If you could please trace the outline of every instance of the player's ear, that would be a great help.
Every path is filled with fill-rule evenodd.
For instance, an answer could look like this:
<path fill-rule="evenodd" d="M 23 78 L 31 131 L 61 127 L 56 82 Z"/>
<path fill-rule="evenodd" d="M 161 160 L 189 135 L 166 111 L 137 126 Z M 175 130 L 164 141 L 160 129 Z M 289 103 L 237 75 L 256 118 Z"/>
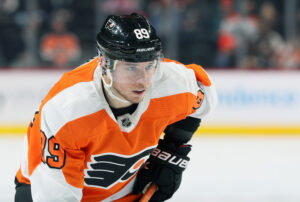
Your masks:
<path fill-rule="evenodd" d="M 103 71 L 103 67 L 105 66 L 106 60 L 105 62 L 105 57 L 103 56 L 99 56 L 99 64 Z"/>
<path fill-rule="evenodd" d="M 106 65 L 106 61 L 104 56 L 99 56 L 99 63 L 102 73 L 101 77 L 105 84 L 111 86 L 112 84 L 112 78 L 110 74 L 109 75 L 107 71 L 109 71 L 106 66 L 105 63 Z"/>
<path fill-rule="evenodd" d="M 99 56 L 99 64 L 102 72 L 102 76 L 107 76 L 107 70 L 108 72 L 106 65 L 106 60 L 104 56 L 102 55 L 103 56 Z"/>

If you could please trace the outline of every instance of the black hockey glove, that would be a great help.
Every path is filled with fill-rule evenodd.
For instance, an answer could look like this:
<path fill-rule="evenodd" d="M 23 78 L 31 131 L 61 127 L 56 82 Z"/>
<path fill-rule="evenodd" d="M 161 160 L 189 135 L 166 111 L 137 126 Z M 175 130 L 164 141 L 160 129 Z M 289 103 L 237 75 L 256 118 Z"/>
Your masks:
<path fill-rule="evenodd" d="M 183 145 L 177 146 L 173 143 L 165 140 L 160 140 L 158 146 L 152 152 L 149 158 L 142 167 L 137 175 L 136 181 L 134 185 L 133 192 L 135 194 L 140 194 L 149 183 L 153 183 L 157 185 L 158 189 L 152 197 L 151 196 L 150 202 L 154 202 L 163 201 L 171 198 L 176 191 L 179 187 L 181 182 L 182 174 L 186 167 L 190 159 L 187 155 L 191 150 L 191 145 Z"/>

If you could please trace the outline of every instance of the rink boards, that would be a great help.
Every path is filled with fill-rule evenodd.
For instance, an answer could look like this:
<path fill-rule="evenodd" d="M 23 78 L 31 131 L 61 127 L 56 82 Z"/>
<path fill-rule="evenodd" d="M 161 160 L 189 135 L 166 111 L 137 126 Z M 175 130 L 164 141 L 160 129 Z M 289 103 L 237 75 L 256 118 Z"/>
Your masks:
<path fill-rule="evenodd" d="M 215 111 L 202 121 L 201 127 L 197 130 L 197 135 L 278 135 L 282 134 L 287 135 L 300 135 L 300 71 L 273 71 L 225 70 L 214 70 L 208 72 L 212 78 L 218 92 L 219 102 Z M 38 107 L 41 101 L 51 87 L 61 76 L 65 70 L 18 70 L 0 70 L 0 134 L 24 134 L 29 123 L 35 111 Z"/>

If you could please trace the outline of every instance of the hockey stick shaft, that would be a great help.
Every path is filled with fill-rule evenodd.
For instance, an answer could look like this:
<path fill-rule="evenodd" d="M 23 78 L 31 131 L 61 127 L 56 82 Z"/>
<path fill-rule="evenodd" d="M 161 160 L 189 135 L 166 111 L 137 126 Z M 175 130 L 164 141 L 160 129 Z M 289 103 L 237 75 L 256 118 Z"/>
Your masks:
<path fill-rule="evenodd" d="M 153 195 L 156 191 L 157 190 L 157 186 L 155 184 L 151 184 L 151 185 L 147 190 L 146 192 L 142 197 L 139 202 L 148 202 Z"/>

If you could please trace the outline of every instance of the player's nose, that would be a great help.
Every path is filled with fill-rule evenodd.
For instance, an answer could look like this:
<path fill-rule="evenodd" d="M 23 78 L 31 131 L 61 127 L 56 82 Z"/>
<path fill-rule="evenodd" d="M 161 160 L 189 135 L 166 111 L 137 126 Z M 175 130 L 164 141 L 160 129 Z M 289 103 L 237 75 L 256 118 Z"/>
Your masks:
<path fill-rule="evenodd" d="M 148 76 L 146 71 L 144 70 L 140 70 L 137 77 L 136 82 L 138 84 L 146 85 Z"/>

